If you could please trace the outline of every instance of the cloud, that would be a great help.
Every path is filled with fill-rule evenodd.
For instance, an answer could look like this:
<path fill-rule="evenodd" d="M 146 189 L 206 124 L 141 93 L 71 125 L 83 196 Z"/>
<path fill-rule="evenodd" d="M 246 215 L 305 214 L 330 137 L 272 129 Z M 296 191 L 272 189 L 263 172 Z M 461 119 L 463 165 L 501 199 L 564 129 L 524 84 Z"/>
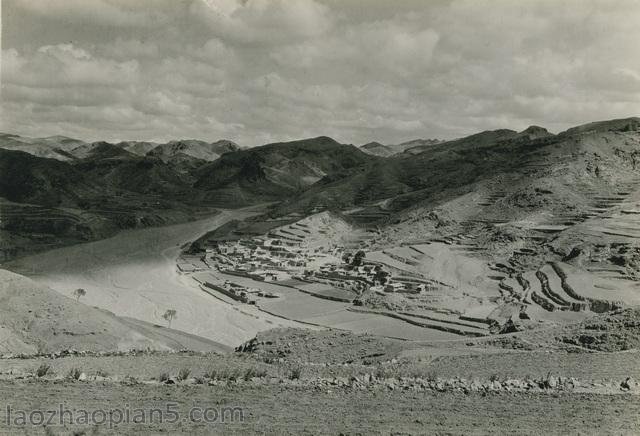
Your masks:
<path fill-rule="evenodd" d="M 325 6 L 313 0 L 200 0 L 192 2 L 190 10 L 195 17 L 204 21 L 212 32 L 218 36 L 237 43 L 265 45 L 289 42 L 301 38 L 310 38 L 320 36 L 329 30 L 333 24 L 329 9 Z"/>
<path fill-rule="evenodd" d="M 431 63 L 434 50 L 440 38 L 438 33 L 431 28 L 421 29 L 408 28 L 400 22 L 386 20 L 373 23 L 367 23 L 345 27 L 339 32 L 335 32 L 320 40 L 312 40 L 288 45 L 275 49 L 270 55 L 282 68 L 300 70 L 305 72 L 311 69 L 323 71 L 330 77 L 335 76 L 335 80 L 351 82 L 365 80 L 404 81 L 424 71 Z"/>
<path fill-rule="evenodd" d="M 160 54 L 160 50 L 157 44 L 152 41 L 142 41 L 135 39 L 124 39 L 118 36 L 115 41 L 111 41 L 102 48 L 105 56 L 111 58 L 119 60 L 134 59 L 140 59 L 157 58 Z"/>
<path fill-rule="evenodd" d="M 5 0 L 3 6 L 2 107 L 3 129 L 31 135 L 66 134 L 88 139 L 170 139 L 178 137 L 229 138 L 246 145 L 328 134 L 344 142 L 363 143 L 372 140 L 392 143 L 419 137 L 449 138 L 496 128 L 521 129 L 535 123 L 557 131 L 586 121 L 636 115 L 640 106 L 640 3 L 633 1 L 551 1 L 473 0 L 380 2 L 355 0 L 142 0 L 134 2 L 123 0 Z"/>
<path fill-rule="evenodd" d="M 151 3 L 147 2 L 134 2 L 126 0 L 38 0 L 11 0 L 13 6 L 22 9 L 27 13 L 53 20 L 83 21 L 94 25 L 123 27 L 132 26 L 154 26 L 168 22 L 171 17 L 164 12 L 169 4 L 169 0 L 155 0 Z"/>
<path fill-rule="evenodd" d="M 3 78 L 5 83 L 35 86 L 33 87 L 70 86 L 79 86 L 92 85 L 96 86 L 109 85 L 120 85 L 130 83 L 138 79 L 139 65 L 137 59 L 120 62 L 109 59 L 95 57 L 87 51 L 72 44 L 59 44 L 39 47 L 35 52 L 25 56 L 13 48 L 3 52 L 3 59 L 7 60 L 7 65 L 3 65 Z"/>

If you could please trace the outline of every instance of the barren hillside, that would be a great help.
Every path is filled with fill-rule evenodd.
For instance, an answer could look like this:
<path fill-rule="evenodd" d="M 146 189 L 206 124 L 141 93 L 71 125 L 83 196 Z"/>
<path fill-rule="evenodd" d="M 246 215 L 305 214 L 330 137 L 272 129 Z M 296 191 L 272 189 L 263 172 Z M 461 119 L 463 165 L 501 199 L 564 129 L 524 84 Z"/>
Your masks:
<path fill-rule="evenodd" d="M 179 350 L 185 348 L 204 351 L 218 351 L 227 350 L 224 346 L 205 339 L 134 320 L 119 318 L 109 312 L 83 304 L 36 283 L 28 278 L 0 269 L 0 354 L 18 354 L 52 353 L 70 349 L 85 351 L 112 351 L 136 349 Z"/>

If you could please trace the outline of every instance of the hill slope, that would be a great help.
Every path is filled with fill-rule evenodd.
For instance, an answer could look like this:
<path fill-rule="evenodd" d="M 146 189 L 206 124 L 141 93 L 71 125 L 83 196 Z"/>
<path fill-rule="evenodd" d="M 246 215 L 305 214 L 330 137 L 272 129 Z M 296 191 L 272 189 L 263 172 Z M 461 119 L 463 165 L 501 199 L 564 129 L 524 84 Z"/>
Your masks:
<path fill-rule="evenodd" d="M 113 351 L 135 349 L 178 350 L 185 348 L 204 351 L 223 351 L 228 349 L 214 342 L 168 329 L 117 317 L 109 312 L 84 305 L 38 284 L 27 278 L 4 270 L 0 270 L 0 353 L 51 353 L 69 349 L 84 351 Z"/>
<path fill-rule="evenodd" d="M 140 141 L 124 141 L 116 144 L 118 146 L 131 153 L 135 154 L 139 156 L 144 156 L 150 151 L 158 146 L 159 144 L 154 142 Z"/>
<path fill-rule="evenodd" d="M 485 196 L 495 199 L 517 190 L 524 190 L 520 195 L 542 189 L 549 174 L 556 174 L 562 187 L 555 192 L 562 197 L 556 200 L 565 207 L 577 207 L 570 204 L 579 201 L 580 193 L 577 186 L 571 187 L 570 178 L 592 178 L 591 183 L 601 184 L 592 189 L 615 190 L 615 180 L 604 181 L 604 162 L 608 171 L 613 172 L 616 165 L 632 165 L 638 131 L 628 131 L 630 123 L 615 121 L 599 123 L 604 133 L 582 133 L 583 129 L 573 130 L 554 136 L 544 129 L 533 126 L 520 133 L 510 130 L 482 132 L 468 137 L 429 146 L 425 152 L 424 148 L 411 148 L 405 153 L 371 162 L 364 170 L 336 180 L 324 179 L 282 205 L 281 213 L 319 208 L 333 208 L 344 209 L 355 206 L 370 206 L 389 214 L 397 213 L 409 208 L 424 207 L 427 203 L 429 209 L 476 191 L 478 199 Z M 523 210 L 527 213 L 531 212 L 531 204 L 524 209 L 516 204 L 514 198 L 514 203 L 503 211 L 516 217 Z M 475 214 L 485 213 L 486 205 L 478 204 L 471 212 Z M 543 211 L 547 204 L 539 203 L 536 210 Z M 630 173 L 625 177 L 632 178 L 634 174 Z"/>
<path fill-rule="evenodd" d="M 244 204 L 259 201 L 276 201 L 299 193 L 322 180 L 337 180 L 355 172 L 361 171 L 364 167 L 378 159 L 359 150 L 353 146 L 340 144 L 328 137 L 319 137 L 304 140 L 271 144 L 226 154 L 216 161 L 197 170 L 197 181 L 194 186 L 198 189 L 206 192 L 207 199 L 228 197 L 232 200 Z"/>
<path fill-rule="evenodd" d="M 73 204 L 81 198 L 89 196 L 97 191 L 98 185 L 89 180 L 69 163 L 53 159 L 41 158 L 22 151 L 7 150 L 0 148 L 0 196 L 15 202 L 26 202 L 47 205 L 68 205 Z"/>

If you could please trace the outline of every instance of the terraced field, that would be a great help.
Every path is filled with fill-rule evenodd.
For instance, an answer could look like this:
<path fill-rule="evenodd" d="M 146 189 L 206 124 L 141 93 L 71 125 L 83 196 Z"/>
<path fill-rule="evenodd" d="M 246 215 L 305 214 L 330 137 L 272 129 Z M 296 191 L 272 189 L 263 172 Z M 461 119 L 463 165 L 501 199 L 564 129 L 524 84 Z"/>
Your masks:
<path fill-rule="evenodd" d="M 433 241 L 420 244 L 414 244 L 386 249 L 367 253 L 367 261 L 383 264 L 386 270 L 390 270 L 395 281 L 414 280 L 427 284 L 427 291 L 415 296 L 407 296 L 415 308 L 408 310 L 398 310 L 396 316 L 414 324 L 450 332 L 464 336 L 479 336 L 489 334 L 488 325 L 496 308 L 495 300 L 501 296 L 499 280 L 495 279 L 487 262 L 467 255 L 457 250 L 460 246 L 441 241 Z"/>
<path fill-rule="evenodd" d="M 443 231 L 426 231 L 424 240 L 411 239 L 403 243 L 404 247 L 386 248 L 369 256 L 372 260 L 385 264 L 396 274 L 418 275 L 431 278 L 444 285 L 434 289 L 433 301 L 435 308 L 452 308 L 444 302 L 457 296 L 460 290 L 471 297 L 483 294 L 499 306 L 487 318 L 502 321 L 514 316 L 523 320 L 564 322 L 580 320 L 593 314 L 640 304 L 640 285 L 633 270 L 621 256 L 613 263 L 615 253 L 633 253 L 640 245 L 640 177 L 625 172 L 615 176 L 621 181 L 605 183 L 600 179 L 590 180 L 578 171 L 541 161 L 542 157 L 560 163 L 575 155 L 560 155 L 554 150 L 531 150 L 523 160 L 524 176 L 511 179 L 507 176 L 477 186 L 476 191 L 446 203 L 437 209 L 438 214 L 456 217 Z M 555 192 L 543 187 L 529 189 L 527 176 L 539 176 L 543 173 L 553 179 L 547 185 L 555 186 L 556 194 L 570 196 L 577 206 L 565 207 L 551 203 L 541 211 L 533 213 L 514 209 L 514 192 L 534 192 L 534 198 L 543 199 Z M 576 261 L 572 260 L 573 253 L 564 259 L 558 253 L 586 245 L 589 251 Z M 600 171 L 587 158 L 585 165 L 593 171 Z M 465 308 L 464 315 L 473 308 Z"/>
<path fill-rule="evenodd" d="M 99 217 L 76 210 L 44 207 L 36 205 L 16 203 L 0 198 L 0 231 L 9 232 L 13 238 L 21 237 L 31 242 L 19 244 L 11 244 L 9 236 L 0 247 L 0 261 L 8 260 L 22 254 L 37 250 L 43 250 L 60 245 L 61 240 L 65 239 L 67 243 L 78 242 L 89 239 L 92 235 L 92 227 L 99 228 L 104 226 L 104 222 Z"/>
<path fill-rule="evenodd" d="M 512 278 L 503 280 L 502 287 L 525 305 L 534 304 L 549 312 L 558 311 L 583 311 L 602 312 L 625 306 L 640 305 L 640 286 L 637 281 L 629 279 L 624 268 L 601 261 L 596 262 L 585 259 L 580 267 L 566 262 L 554 261 L 546 264 L 536 271 L 528 271 L 518 274 L 512 274 Z M 584 195 L 590 198 L 592 206 L 588 213 L 552 216 L 546 224 L 533 227 L 534 231 L 551 235 L 558 240 L 557 245 L 567 241 L 593 242 L 602 247 L 609 246 L 629 248 L 637 246 L 640 235 L 640 179 L 635 179 L 630 182 L 619 185 L 617 193 L 607 196 L 597 195 L 598 191 L 592 188 L 582 187 Z M 535 250 L 522 250 L 515 253 L 516 257 L 531 255 Z"/>

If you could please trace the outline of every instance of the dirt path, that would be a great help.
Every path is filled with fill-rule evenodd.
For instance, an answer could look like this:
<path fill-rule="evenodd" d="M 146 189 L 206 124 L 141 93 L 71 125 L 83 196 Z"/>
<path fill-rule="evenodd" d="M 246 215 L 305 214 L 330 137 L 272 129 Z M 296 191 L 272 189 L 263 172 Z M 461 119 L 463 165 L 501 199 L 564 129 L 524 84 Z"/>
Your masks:
<path fill-rule="evenodd" d="M 162 316 L 167 309 L 177 310 L 177 317 L 171 323 L 172 328 L 207 338 L 233 347 L 254 336 L 256 332 L 280 326 L 289 326 L 294 324 L 248 307 L 239 308 L 220 301 L 201 291 L 192 280 L 179 274 L 176 269 L 176 258 L 182 245 L 233 219 L 243 219 L 257 213 L 250 209 L 219 212 L 216 216 L 193 222 L 165 227 L 126 231 L 108 239 L 54 250 L 20 259 L 3 267 L 27 276 L 70 297 L 75 289 L 84 288 L 88 293 L 80 300 L 86 304 L 106 309 L 118 315 L 158 324 L 167 325 Z"/>

